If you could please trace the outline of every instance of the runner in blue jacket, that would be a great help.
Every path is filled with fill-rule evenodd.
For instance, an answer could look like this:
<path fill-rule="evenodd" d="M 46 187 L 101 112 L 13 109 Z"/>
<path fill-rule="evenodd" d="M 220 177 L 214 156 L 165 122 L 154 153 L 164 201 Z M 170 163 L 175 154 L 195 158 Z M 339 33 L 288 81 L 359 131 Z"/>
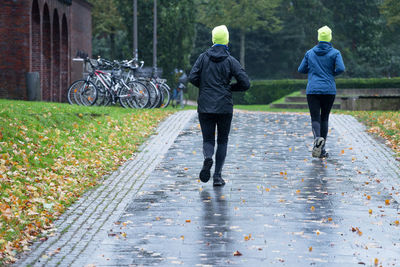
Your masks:
<path fill-rule="evenodd" d="M 310 112 L 312 124 L 312 129 L 314 136 L 314 143 L 312 156 L 322 158 L 329 156 L 325 149 L 325 145 L 328 132 L 328 127 L 329 115 L 335 99 L 336 91 L 336 85 L 334 77 L 344 72 L 345 68 L 342 57 L 338 49 L 333 48 L 330 42 L 332 38 L 332 31 L 327 25 L 318 30 L 318 45 L 307 51 L 298 69 L 300 73 L 308 74 L 308 82 L 306 91 L 308 104 Z"/>

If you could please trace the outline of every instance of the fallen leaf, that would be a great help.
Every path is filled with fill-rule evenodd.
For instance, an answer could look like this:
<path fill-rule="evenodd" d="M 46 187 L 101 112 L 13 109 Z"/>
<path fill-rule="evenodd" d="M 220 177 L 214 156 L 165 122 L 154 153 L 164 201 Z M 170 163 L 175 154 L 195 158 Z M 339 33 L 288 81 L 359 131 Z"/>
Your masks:
<path fill-rule="evenodd" d="M 232 254 L 235 256 L 242 256 L 242 253 L 238 252 L 240 251 L 236 251 Z"/>

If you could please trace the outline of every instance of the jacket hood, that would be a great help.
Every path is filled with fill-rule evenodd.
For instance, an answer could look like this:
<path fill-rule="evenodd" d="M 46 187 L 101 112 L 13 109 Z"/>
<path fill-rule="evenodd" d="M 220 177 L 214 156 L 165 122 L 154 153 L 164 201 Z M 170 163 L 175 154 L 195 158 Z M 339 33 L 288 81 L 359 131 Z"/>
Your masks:
<path fill-rule="evenodd" d="M 323 56 L 325 55 L 333 49 L 331 43 L 327 42 L 320 41 L 319 44 L 314 47 L 313 50 L 318 56 Z"/>
<path fill-rule="evenodd" d="M 219 45 L 221 46 L 214 46 L 208 49 L 206 53 L 207 56 L 209 57 L 211 61 L 216 62 L 220 62 L 224 60 L 230 55 L 225 46 Z"/>

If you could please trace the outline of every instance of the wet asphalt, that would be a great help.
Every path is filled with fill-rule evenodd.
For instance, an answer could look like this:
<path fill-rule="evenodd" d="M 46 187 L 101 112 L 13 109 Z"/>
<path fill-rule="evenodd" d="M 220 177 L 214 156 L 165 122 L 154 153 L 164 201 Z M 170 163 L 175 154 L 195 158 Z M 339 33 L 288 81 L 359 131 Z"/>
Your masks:
<path fill-rule="evenodd" d="M 89 255 L 74 262 L 76 266 L 284 266 L 400 266 L 400 215 L 398 199 L 398 187 L 390 186 L 397 183 L 398 175 L 389 176 L 380 170 L 380 156 L 370 163 L 375 149 L 369 152 L 372 156 L 368 156 L 362 148 L 372 146 L 380 147 L 385 145 L 372 139 L 365 143 L 359 142 L 355 132 L 351 141 L 344 133 L 347 126 L 339 116 L 331 125 L 326 147 L 331 157 L 325 160 L 311 158 L 312 135 L 308 115 L 236 112 L 234 116 L 229 143 L 228 154 L 222 175 L 226 182 L 225 187 L 212 187 L 212 180 L 206 184 L 199 182 L 198 175 L 203 162 L 201 133 L 196 115 L 192 117 L 135 196 L 131 199 L 119 218 L 104 228 L 107 234 L 99 241 Z"/>

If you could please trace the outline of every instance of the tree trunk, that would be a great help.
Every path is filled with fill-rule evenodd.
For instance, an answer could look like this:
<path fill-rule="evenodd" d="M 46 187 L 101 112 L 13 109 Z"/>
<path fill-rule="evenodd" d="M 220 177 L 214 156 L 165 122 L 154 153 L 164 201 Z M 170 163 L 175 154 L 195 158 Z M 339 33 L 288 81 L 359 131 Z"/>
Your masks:
<path fill-rule="evenodd" d="M 111 60 L 114 60 L 115 58 L 116 53 L 114 52 L 116 52 L 115 49 L 115 35 L 116 34 L 112 33 L 110 35 L 110 50 Z"/>
<path fill-rule="evenodd" d="M 245 69 L 245 32 L 243 29 L 240 34 L 240 62 L 242 66 L 243 69 Z"/>

